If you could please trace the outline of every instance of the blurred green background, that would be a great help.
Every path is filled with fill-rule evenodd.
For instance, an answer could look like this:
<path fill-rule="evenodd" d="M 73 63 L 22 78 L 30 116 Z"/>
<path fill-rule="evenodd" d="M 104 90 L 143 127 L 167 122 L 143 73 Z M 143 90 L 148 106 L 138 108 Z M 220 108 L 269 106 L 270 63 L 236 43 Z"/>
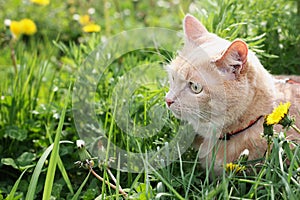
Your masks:
<path fill-rule="evenodd" d="M 36 23 L 38 30 L 36 34 L 30 38 L 22 37 L 23 42 L 35 41 L 36 49 L 42 51 L 43 47 L 54 40 L 68 43 L 72 41 L 76 43 L 86 43 L 89 37 L 83 32 L 79 22 L 75 20 L 76 15 L 84 16 L 89 15 L 92 21 L 101 26 L 100 37 L 109 37 L 124 30 L 136 28 L 153 26 L 163 27 L 181 31 L 181 22 L 184 14 L 190 13 L 198 17 L 209 30 L 231 40 L 237 37 L 244 39 L 252 44 L 254 50 L 259 50 L 259 55 L 262 59 L 263 65 L 273 73 L 280 74 L 300 73 L 298 65 L 299 61 L 299 3 L 296 1 L 267 1 L 253 0 L 249 1 L 243 0 L 238 2 L 230 0 L 222 1 L 215 0 L 209 1 L 182 1 L 178 0 L 168 1 L 141 1 L 137 0 L 129 1 L 95 1 L 91 0 L 87 1 L 82 1 L 70 0 L 62 2 L 58 1 L 53 1 L 48 5 L 44 6 L 33 3 L 28 0 L 21 1 L 13 0 L 8 2 L 4 1 L 0 1 L 1 11 L 0 16 L 3 23 L 0 24 L 1 34 L 1 56 L 0 60 L 1 68 L 7 67 L 10 63 L 10 55 L 7 43 L 9 40 L 9 31 L 4 22 L 5 19 L 14 20 L 19 20 L 23 18 L 30 18 Z M 263 38 L 262 42 L 258 37 Z M 255 43 L 258 39 L 259 43 Z"/>

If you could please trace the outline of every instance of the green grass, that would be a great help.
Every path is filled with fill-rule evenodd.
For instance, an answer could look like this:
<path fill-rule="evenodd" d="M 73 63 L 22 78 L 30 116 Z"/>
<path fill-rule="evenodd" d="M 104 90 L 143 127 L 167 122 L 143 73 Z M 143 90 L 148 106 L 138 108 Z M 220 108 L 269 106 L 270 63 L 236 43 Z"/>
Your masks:
<path fill-rule="evenodd" d="M 241 38 L 248 42 L 250 48 L 256 52 L 264 66 L 274 74 L 300 74 L 299 20 L 299 1 L 270 0 L 242 1 L 233 0 L 177 1 L 98 1 L 94 0 L 83 2 L 78 0 L 70 1 L 51 1 L 51 5 L 43 7 L 19 0 L 8 1 L 0 1 L 1 12 L 0 19 L 19 20 L 26 17 L 33 19 L 37 24 L 38 32 L 31 36 L 24 36 L 13 42 L 8 28 L 0 23 L 0 72 L 1 76 L 0 87 L 0 199 L 123 199 L 122 190 L 135 199 L 298 199 L 300 195 L 299 144 L 292 150 L 284 138 L 273 137 L 273 150 L 267 158 L 262 158 L 259 164 L 244 163 L 250 173 L 225 173 L 222 177 L 209 179 L 210 169 L 201 169 L 195 151 L 189 148 L 179 159 L 160 169 L 153 169 L 145 164 L 145 171 L 141 173 L 127 173 L 110 168 L 107 162 L 100 163 L 95 159 L 94 171 L 105 180 L 116 186 L 116 190 L 99 180 L 86 168 L 86 160 L 81 160 L 75 142 L 79 138 L 74 120 L 71 98 L 73 90 L 69 87 L 76 82 L 76 74 L 81 68 L 87 56 L 107 39 L 122 31 L 137 28 L 156 26 L 181 31 L 181 22 L 185 13 L 194 14 L 212 31 L 230 40 Z M 177 54 L 164 49 L 144 49 L 130 52 L 116 59 L 106 70 L 97 86 L 95 97 L 95 114 L 111 143 L 125 150 L 135 152 L 146 152 L 168 144 L 177 133 L 180 123 L 167 110 L 164 116 L 164 126 L 156 135 L 145 139 L 135 137 L 126 133 L 114 120 L 120 114 L 114 100 L 114 90 L 120 81 L 120 77 L 126 74 L 135 67 L 160 62 L 161 67 Z M 157 106 L 164 107 L 164 95 L 168 89 L 165 81 L 152 84 L 146 84 L 138 88 L 132 95 L 132 106 L 129 114 L 132 121 L 131 127 L 144 126 L 154 122 L 149 113 Z M 80 24 L 73 19 L 73 14 L 87 14 L 89 8 L 95 8 L 96 13 L 91 15 L 93 20 L 103 28 L 100 33 L 82 33 Z M 82 167 L 73 164 L 80 160 Z M 107 153 L 104 158 L 111 158 Z M 106 4 L 106 9 L 101 5 Z"/>

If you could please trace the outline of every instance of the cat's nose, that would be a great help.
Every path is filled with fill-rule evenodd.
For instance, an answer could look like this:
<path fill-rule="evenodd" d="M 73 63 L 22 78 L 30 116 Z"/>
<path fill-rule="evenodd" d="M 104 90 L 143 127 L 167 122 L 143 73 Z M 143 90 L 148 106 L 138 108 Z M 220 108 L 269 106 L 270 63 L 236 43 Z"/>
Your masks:
<path fill-rule="evenodd" d="M 172 99 L 166 98 L 165 100 L 167 105 L 169 106 L 167 107 L 170 107 L 172 103 L 173 105 L 174 101 Z"/>

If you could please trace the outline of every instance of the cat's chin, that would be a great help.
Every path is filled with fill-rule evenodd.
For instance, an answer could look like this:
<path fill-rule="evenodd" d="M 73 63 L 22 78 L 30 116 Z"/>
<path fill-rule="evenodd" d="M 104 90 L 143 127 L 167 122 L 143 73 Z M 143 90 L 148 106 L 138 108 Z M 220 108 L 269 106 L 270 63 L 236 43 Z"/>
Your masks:
<path fill-rule="evenodd" d="M 182 116 L 182 112 L 175 109 L 173 109 L 169 108 L 169 109 L 175 117 L 181 120 L 184 120 Z"/>
<path fill-rule="evenodd" d="M 185 121 L 189 123 L 190 123 L 191 116 L 180 111 L 172 110 L 171 110 L 173 115 L 177 118 L 183 121 Z"/>
<path fill-rule="evenodd" d="M 184 120 L 182 116 L 181 113 L 177 113 L 173 111 L 172 110 L 172 114 L 177 118 L 181 120 L 183 120 L 187 121 L 185 119 Z"/>
<path fill-rule="evenodd" d="M 210 122 L 199 122 L 197 123 L 192 123 L 190 124 L 194 127 L 193 128 L 197 134 L 205 138 L 211 138 L 213 137 L 212 133 L 217 137 L 219 137 L 219 133 L 220 134 L 222 129 L 214 124 Z"/>
<path fill-rule="evenodd" d="M 220 136 L 223 126 L 217 126 L 216 123 L 214 123 L 208 120 L 201 120 L 200 118 L 196 117 L 184 112 L 180 111 L 176 109 L 170 109 L 172 113 L 174 116 L 182 121 L 184 121 L 191 125 L 196 133 L 204 138 L 209 139 L 213 138 L 217 138 Z M 214 135 L 213 135 L 210 133 L 214 133 Z M 221 123 L 217 123 L 218 124 L 223 124 Z M 216 122 L 219 120 L 215 120 Z"/>

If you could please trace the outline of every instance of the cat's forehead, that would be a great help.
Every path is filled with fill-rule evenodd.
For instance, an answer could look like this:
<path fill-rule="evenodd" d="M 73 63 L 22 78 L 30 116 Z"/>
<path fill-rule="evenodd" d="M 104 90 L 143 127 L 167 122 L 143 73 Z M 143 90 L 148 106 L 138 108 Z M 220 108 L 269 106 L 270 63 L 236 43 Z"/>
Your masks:
<path fill-rule="evenodd" d="M 213 58 L 215 55 L 211 56 L 205 51 L 200 47 L 196 48 L 190 50 L 192 51 L 183 51 L 179 52 L 175 59 L 171 62 L 170 68 L 171 68 L 173 74 L 180 77 L 183 79 L 188 80 L 198 76 L 203 72 L 207 71 L 211 71 L 212 66 L 211 65 L 211 60 L 212 62 Z"/>
<path fill-rule="evenodd" d="M 198 76 L 207 73 L 212 74 L 214 70 L 212 64 L 211 64 L 216 58 L 220 56 L 225 49 L 230 45 L 230 42 L 217 37 L 212 37 L 213 39 L 207 41 L 201 45 L 192 43 L 185 43 L 184 47 L 178 54 L 171 64 L 172 71 L 181 77 L 187 80 L 194 76 Z"/>
<path fill-rule="evenodd" d="M 190 57 L 186 57 L 183 55 L 179 55 L 172 61 L 171 65 L 171 69 L 173 74 L 175 74 L 185 80 L 189 79 L 198 72 L 205 70 L 208 67 L 210 60 L 211 59 L 205 56 L 204 56 L 200 59 Z"/>

